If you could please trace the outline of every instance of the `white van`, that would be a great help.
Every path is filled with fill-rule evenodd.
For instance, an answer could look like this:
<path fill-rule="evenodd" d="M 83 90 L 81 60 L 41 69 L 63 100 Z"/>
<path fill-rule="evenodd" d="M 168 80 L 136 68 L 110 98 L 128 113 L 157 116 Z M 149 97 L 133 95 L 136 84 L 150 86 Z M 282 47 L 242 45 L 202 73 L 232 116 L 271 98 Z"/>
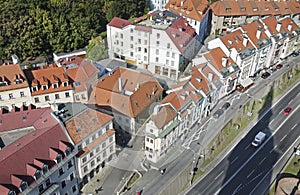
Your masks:
<path fill-rule="evenodd" d="M 260 131 L 255 137 L 255 138 L 252 143 L 253 146 L 257 147 L 265 140 L 266 136 L 266 134 Z"/>

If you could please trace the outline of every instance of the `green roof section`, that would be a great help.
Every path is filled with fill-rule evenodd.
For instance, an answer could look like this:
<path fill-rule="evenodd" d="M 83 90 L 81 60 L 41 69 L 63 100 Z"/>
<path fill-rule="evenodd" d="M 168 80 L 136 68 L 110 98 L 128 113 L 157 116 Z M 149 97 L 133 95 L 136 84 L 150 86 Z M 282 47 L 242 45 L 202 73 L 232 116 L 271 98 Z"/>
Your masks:
<path fill-rule="evenodd" d="M 178 126 L 179 122 L 179 120 L 176 120 L 171 124 L 162 132 L 157 136 L 160 138 L 162 138 L 169 134 L 174 128 Z"/>

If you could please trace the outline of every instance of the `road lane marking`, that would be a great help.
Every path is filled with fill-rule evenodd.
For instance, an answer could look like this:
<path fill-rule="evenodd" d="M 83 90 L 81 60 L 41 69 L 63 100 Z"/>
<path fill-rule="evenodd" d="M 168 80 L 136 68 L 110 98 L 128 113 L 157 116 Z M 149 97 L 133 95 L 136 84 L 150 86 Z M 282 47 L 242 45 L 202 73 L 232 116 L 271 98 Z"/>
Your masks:
<path fill-rule="evenodd" d="M 224 172 L 224 170 L 218 174 L 215 178 L 216 181 L 217 179 L 217 178 L 221 176 Z"/>
<path fill-rule="evenodd" d="M 271 151 L 268 153 L 271 153 L 276 149 L 277 145 L 275 145 Z"/>
<path fill-rule="evenodd" d="M 275 118 L 272 120 L 271 120 L 270 124 L 272 124 L 274 122 Z"/>
<path fill-rule="evenodd" d="M 249 146 L 248 144 L 244 150 L 246 150 L 250 147 L 250 143 Z"/>
<path fill-rule="evenodd" d="M 260 161 L 259 165 L 261 165 L 264 161 L 265 159 L 266 161 L 266 157 L 265 157 Z"/>
<path fill-rule="evenodd" d="M 247 179 L 248 178 L 254 173 L 255 169 L 251 171 L 249 175 L 248 173 Z"/>
<path fill-rule="evenodd" d="M 230 163 L 231 164 L 233 164 L 238 158 L 238 156 L 234 158 Z"/>
<path fill-rule="evenodd" d="M 280 139 L 280 143 L 281 142 L 287 137 L 287 133 L 283 138 Z"/>
<path fill-rule="evenodd" d="M 235 194 L 240 190 L 238 189 L 242 186 L 242 182 L 241 184 L 239 184 L 235 190 L 234 189 L 233 194 Z"/>
<path fill-rule="evenodd" d="M 297 125 L 299 124 L 295 124 L 292 128 L 292 131 Z"/>

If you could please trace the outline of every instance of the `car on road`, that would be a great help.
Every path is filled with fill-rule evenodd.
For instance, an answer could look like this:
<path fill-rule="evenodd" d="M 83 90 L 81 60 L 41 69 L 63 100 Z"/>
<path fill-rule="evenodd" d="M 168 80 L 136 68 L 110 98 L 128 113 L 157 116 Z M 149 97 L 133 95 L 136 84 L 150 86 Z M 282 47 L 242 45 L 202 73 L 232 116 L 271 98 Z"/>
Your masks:
<path fill-rule="evenodd" d="M 261 131 L 259 132 L 258 133 L 255 137 L 252 143 L 251 144 L 256 147 L 257 147 L 265 140 L 266 136 L 266 134 Z"/>
<path fill-rule="evenodd" d="M 262 74 L 261 77 L 261 78 L 265 79 L 269 77 L 271 74 L 268 72 L 266 72 Z"/>
<path fill-rule="evenodd" d="M 299 54 L 299 52 L 298 51 L 294 51 L 292 54 L 293 57 L 297 57 Z"/>
<path fill-rule="evenodd" d="M 222 109 L 220 109 L 216 111 L 213 115 L 214 118 L 216 119 L 220 117 L 224 112 Z"/>
<path fill-rule="evenodd" d="M 280 69 L 284 66 L 281 64 L 277 64 L 276 67 L 276 69 Z"/>
<path fill-rule="evenodd" d="M 230 106 L 230 103 L 229 102 L 225 102 L 227 103 L 223 104 L 222 108 L 223 110 L 227 110 Z"/>
<path fill-rule="evenodd" d="M 292 109 L 291 107 L 288 107 L 284 109 L 283 114 L 288 115 Z"/>

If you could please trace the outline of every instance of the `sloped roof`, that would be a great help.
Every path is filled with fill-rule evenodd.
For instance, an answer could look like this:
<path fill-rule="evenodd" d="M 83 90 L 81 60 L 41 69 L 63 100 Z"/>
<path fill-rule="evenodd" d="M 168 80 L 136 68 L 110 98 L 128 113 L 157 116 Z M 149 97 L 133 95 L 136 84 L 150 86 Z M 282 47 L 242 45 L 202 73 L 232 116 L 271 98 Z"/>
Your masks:
<path fill-rule="evenodd" d="M 156 127 L 160 129 L 161 128 L 176 117 L 177 115 L 177 113 L 170 105 L 166 104 L 168 105 L 161 106 L 158 111 L 157 114 L 152 114 L 151 116 L 151 120 L 155 123 Z"/>
<path fill-rule="evenodd" d="M 176 46 L 181 53 L 183 53 L 188 47 L 197 37 L 198 36 L 194 29 L 193 29 L 183 17 L 181 17 L 173 23 L 166 31 L 172 41 Z"/>
<path fill-rule="evenodd" d="M 131 22 L 127 20 L 119 18 L 120 17 L 114 17 L 109 23 L 108 25 L 111 26 L 122 29 L 123 28 L 131 24 Z"/>
<path fill-rule="evenodd" d="M 249 38 L 253 43 L 258 49 L 261 46 L 257 43 L 260 41 L 260 42 L 264 42 L 263 40 L 270 40 L 265 32 L 264 28 L 262 23 L 258 21 L 255 21 L 248 24 L 242 26 L 242 28 L 246 33 Z M 258 31 L 260 31 L 260 35 L 258 39 L 256 35 Z M 267 41 L 266 42 L 267 45 Z"/>
<path fill-rule="evenodd" d="M 220 37 L 221 40 L 227 48 L 234 48 L 238 51 L 243 51 L 252 46 L 253 48 L 253 46 L 250 41 L 247 41 L 247 43 L 246 48 L 243 44 L 243 38 L 244 40 L 243 32 L 239 29 Z"/>
<path fill-rule="evenodd" d="M 2 91 L 6 91 L 16 89 L 24 88 L 28 87 L 28 84 L 24 74 L 22 70 L 21 69 L 19 64 L 3 64 L 1 65 L 0 66 L 0 82 L 6 81 L 8 85 L 0 85 L 0 92 Z M 18 79 L 22 79 L 22 80 L 16 83 L 15 80 Z"/>
<path fill-rule="evenodd" d="M 287 17 L 279 21 L 282 23 L 282 27 L 285 31 L 286 32 L 291 32 L 297 29 L 298 28 L 299 28 L 296 24 L 291 18 Z M 291 29 L 289 31 L 289 25 L 291 25 Z"/>
<path fill-rule="evenodd" d="M 220 71 L 224 68 L 225 68 L 231 65 L 232 64 L 234 64 L 234 62 L 231 58 L 226 56 L 222 49 L 221 50 L 220 46 L 209 51 L 208 53 L 204 54 L 205 58 L 210 61 L 208 62 L 213 65 L 218 71 Z M 225 57 L 227 58 L 225 67 L 222 64 L 222 58 Z"/>
<path fill-rule="evenodd" d="M 147 74 L 124 68 L 121 67 L 113 72 L 107 75 L 98 82 L 95 91 L 95 103 L 99 106 L 108 106 L 117 111 L 133 118 L 138 115 L 158 97 L 162 94 L 163 89 L 160 85 L 155 78 Z"/>
<path fill-rule="evenodd" d="M 161 104 L 169 103 L 173 106 L 176 111 L 180 111 L 180 109 L 186 105 L 190 100 L 191 102 L 191 98 L 184 89 L 180 89 L 176 91 L 174 91 L 169 94 L 162 100 Z"/>
<path fill-rule="evenodd" d="M 263 23 L 267 26 L 269 31 L 270 31 L 271 34 L 275 34 L 275 35 L 279 33 L 279 31 L 277 31 L 276 27 L 278 23 L 275 17 L 271 16 L 273 17 L 269 17 L 262 19 Z M 281 29 L 282 31 L 282 28 Z"/>
<path fill-rule="evenodd" d="M 90 108 L 87 108 L 87 109 L 70 119 L 70 120 L 66 121 L 65 125 L 68 133 L 74 144 L 76 144 L 80 142 L 91 134 L 97 130 L 101 128 L 106 124 L 114 118 L 110 116 L 101 112 L 94 110 Z"/>
<path fill-rule="evenodd" d="M 183 1 L 183 3 L 181 6 L 180 0 L 169 0 L 165 7 L 166 9 L 171 11 L 179 15 L 181 14 L 186 17 L 191 18 L 197 21 L 201 21 L 207 12 L 208 8 L 208 1 L 206 0 L 187 0 Z"/>

